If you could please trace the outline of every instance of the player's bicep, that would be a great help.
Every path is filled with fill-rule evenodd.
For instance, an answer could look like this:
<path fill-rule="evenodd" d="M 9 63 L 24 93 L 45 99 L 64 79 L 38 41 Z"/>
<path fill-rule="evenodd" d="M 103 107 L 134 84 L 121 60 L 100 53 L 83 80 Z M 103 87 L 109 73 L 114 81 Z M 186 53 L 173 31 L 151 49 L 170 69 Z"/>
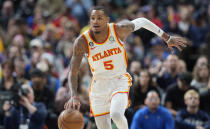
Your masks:
<path fill-rule="evenodd" d="M 72 74 L 76 74 L 78 73 L 82 58 L 86 51 L 86 47 L 84 42 L 82 41 L 84 40 L 78 39 L 77 39 L 74 44 L 73 53 L 71 60 L 71 65 L 69 66 L 71 66 L 70 70 L 71 68 L 71 72 Z"/>

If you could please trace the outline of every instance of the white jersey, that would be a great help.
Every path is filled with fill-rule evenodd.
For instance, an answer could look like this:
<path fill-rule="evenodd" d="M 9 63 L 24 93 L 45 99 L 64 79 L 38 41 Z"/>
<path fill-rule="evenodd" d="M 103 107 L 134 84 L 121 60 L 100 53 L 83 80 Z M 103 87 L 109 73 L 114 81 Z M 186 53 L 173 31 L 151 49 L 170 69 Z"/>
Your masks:
<path fill-rule="evenodd" d="M 120 40 L 117 36 L 115 29 L 115 25 L 112 23 L 110 24 L 108 24 L 108 34 L 106 40 L 102 43 L 98 43 L 95 41 L 93 39 L 90 34 L 90 30 L 87 31 L 83 33 L 83 37 L 87 40 L 86 41 L 88 48 L 88 54 L 87 56 L 89 64 L 90 67 L 93 75 L 95 77 L 109 78 L 121 75 L 126 73 L 127 63 L 127 55 L 123 45 L 124 43 L 120 41 Z"/>

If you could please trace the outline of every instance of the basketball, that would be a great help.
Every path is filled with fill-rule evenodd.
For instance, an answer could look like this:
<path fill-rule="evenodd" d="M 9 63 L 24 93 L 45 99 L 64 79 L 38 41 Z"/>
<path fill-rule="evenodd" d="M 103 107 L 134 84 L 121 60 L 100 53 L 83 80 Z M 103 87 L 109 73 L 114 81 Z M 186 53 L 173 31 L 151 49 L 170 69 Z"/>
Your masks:
<path fill-rule="evenodd" d="M 82 114 L 77 110 L 65 110 L 61 112 L 58 118 L 58 125 L 59 129 L 83 129 L 84 127 L 84 119 Z"/>

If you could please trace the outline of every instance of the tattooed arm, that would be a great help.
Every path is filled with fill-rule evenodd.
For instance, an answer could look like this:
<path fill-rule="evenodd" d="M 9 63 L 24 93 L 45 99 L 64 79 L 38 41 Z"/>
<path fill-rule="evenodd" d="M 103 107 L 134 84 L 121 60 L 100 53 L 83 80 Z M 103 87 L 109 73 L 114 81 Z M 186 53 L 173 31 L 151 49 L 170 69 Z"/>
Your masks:
<path fill-rule="evenodd" d="M 73 54 L 70 65 L 70 71 L 68 75 L 68 83 L 70 91 L 71 97 L 69 101 L 65 104 L 64 108 L 67 109 L 71 108 L 75 109 L 79 109 L 80 108 L 80 104 L 77 91 L 78 85 L 78 77 L 79 69 L 83 56 L 87 51 L 88 50 L 85 39 L 81 36 L 75 40 L 73 51 Z"/>
<path fill-rule="evenodd" d="M 189 45 L 188 41 L 184 38 L 176 36 L 171 36 L 166 33 L 161 29 L 153 23 L 147 19 L 145 18 L 138 18 L 131 21 L 127 20 L 120 21 L 122 22 L 116 23 L 116 25 L 115 26 L 118 37 L 122 40 L 125 40 L 128 35 L 134 31 L 138 30 L 143 27 L 144 28 L 154 33 L 163 39 L 167 44 L 169 48 L 172 52 L 173 53 L 174 51 L 172 47 L 176 47 L 177 48 L 181 51 L 182 50 L 181 47 L 187 47 L 185 46 Z"/>

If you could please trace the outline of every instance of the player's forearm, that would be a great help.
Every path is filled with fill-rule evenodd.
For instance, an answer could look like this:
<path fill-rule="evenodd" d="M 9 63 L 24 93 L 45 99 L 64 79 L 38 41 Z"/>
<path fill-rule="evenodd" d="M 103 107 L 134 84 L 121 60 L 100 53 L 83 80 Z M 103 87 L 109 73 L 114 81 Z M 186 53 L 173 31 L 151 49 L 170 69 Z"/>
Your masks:
<path fill-rule="evenodd" d="M 145 18 L 138 18 L 136 19 L 131 21 L 134 25 L 134 31 L 135 31 L 141 28 L 142 27 L 154 33 L 160 37 L 165 41 L 166 41 L 168 40 L 170 36 L 167 34 L 161 29 L 156 25 L 147 19 Z"/>
<path fill-rule="evenodd" d="M 78 74 L 77 73 L 75 74 L 74 72 L 74 75 L 72 71 L 70 71 L 68 75 L 68 87 L 69 85 L 70 93 L 71 97 L 76 96 L 78 95 L 77 91 L 78 85 Z"/>

